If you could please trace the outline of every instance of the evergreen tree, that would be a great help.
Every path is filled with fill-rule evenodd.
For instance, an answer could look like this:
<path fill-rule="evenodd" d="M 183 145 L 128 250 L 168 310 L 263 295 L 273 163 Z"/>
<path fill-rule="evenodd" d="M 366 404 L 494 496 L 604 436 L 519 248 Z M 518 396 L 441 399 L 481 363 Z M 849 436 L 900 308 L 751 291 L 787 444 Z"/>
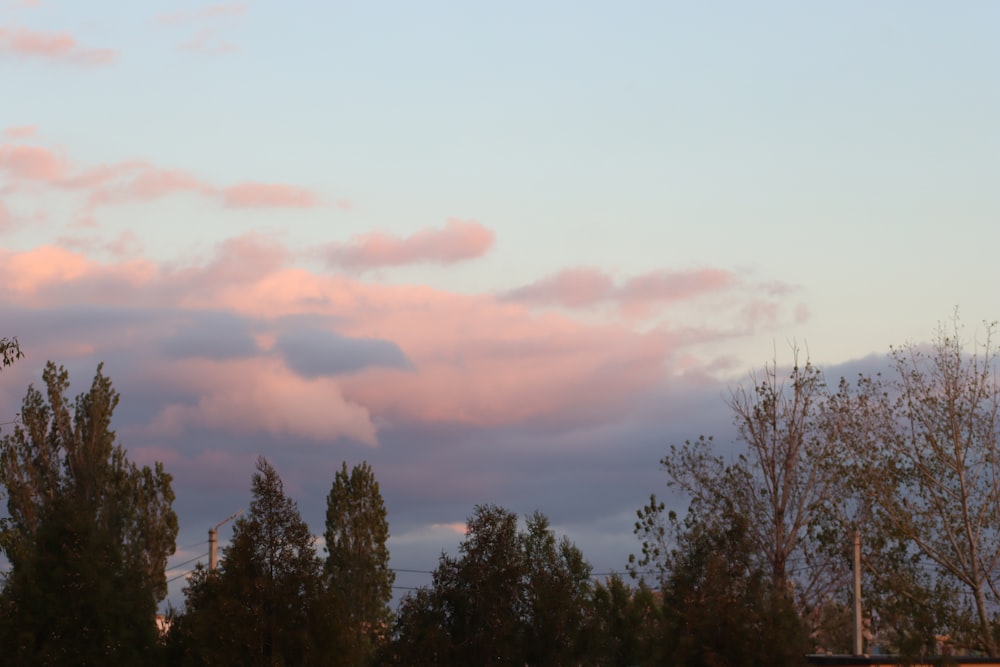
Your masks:
<path fill-rule="evenodd" d="M 248 513 L 235 522 L 233 539 L 224 550 L 217 573 L 198 568 L 187 586 L 185 612 L 178 620 L 171 641 L 171 651 L 181 664 L 200 665 L 238 665 L 253 666 L 337 664 L 328 653 L 329 616 L 323 605 L 324 592 L 321 562 L 315 553 L 314 538 L 300 515 L 295 502 L 284 494 L 282 481 L 273 467 L 262 456 L 258 461 L 252 483 L 253 499 Z"/>
<path fill-rule="evenodd" d="M 346 461 L 337 473 L 327 500 L 325 540 L 328 553 L 325 568 L 335 617 L 338 621 L 341 653 L 352 664 L 360 665 L 370 663 L 377 645 L 387 631 L 391 615 L 389 607 L 395 575 L 389 568 L 389 552 L 386 544 L 389 534 L 385 505 L 371 467 L 366 462 L 354 467 L 348 474 Z"/>
<path fill-rule="evenodd" d="M 160 649 L 155 622 L 156 604 L 166 593 L 165 568 L 167 557 L 174 552 L 177 522 L 172 505 L 171 477 L 158 464 L 152 469 L 130 463 L 109 425 L 119 397 L 99 368 L 90 390 L 77 397 L 71 409 L 64 395 L 69 385 L 67 372 L 49 362 L 43 374 L 48 396 L 30 387 L 22 407 L 22 423 L 0 441 L 0 481 L 7 496 L 7 515 L 0 528 L 0 547 L 12 566 L 3 587 L 0 611 L 0 639 L 6 664 L 148 664 L 156 660 Z"/>

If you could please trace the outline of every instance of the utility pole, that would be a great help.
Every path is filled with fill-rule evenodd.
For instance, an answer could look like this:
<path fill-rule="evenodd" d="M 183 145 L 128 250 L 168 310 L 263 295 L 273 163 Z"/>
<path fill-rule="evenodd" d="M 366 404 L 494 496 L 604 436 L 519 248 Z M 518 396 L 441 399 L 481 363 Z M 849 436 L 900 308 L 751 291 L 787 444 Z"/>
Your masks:
<path fill-rule="evenodd" d="M 856 530 L 854 538 L 854 655 L 858 656 L 863 655 L 863 640 L 861 590 L 861 545 L 860 530 Z"/>
<path fill-rule="evenodd" d="M 209 572 L 215 572 L 217 565 L 217 534 L 218 528 L 239 516 L 245 510 L 241 509 L 225 519 L 209 530 Z"/>

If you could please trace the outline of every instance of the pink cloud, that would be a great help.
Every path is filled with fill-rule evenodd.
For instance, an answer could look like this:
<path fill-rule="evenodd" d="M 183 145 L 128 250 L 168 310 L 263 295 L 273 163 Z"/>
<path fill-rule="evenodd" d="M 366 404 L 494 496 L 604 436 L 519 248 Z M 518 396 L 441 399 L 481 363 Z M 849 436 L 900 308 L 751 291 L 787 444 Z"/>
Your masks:
<path fill-rule="evenodd" d="M 615 287 L 613 278 L 605 272 L 595 268 L 581 267 L 568 269 L 507 293 L 504 297 L 515 301 L 575 307 L 591 306 L 613 297 Z"/>
<path fill-rule="evenodd" d="M 138 250 L 136 238 L 126 232 L 110 244 L 69 239 L 64 242 L 71 247 L 45 246 L 22 252 L 0 250 L 0 300 L 31 307 L 84 303 L 128 307 L 145 307 L 152 303 L 165 307 L 190 308 L 214 308 L 222 304 L 239 305 L 248 299 L 252 300 L 274 275 L 283 275 L 281 268 L 290 256 L 284 247 L 258 235 L 250 234 L 228 239 L 219 245 L 210 260 L 190 266 L 162 266 L 140 258 L 129 258 Z M 106 263 L 91 259 L 86 252 L 101 248 L 122 258 Z"/>
<path fill-rule="evenodd" d="M 173 169 L 164 169 L 142 162 L 132 162 L 115 165 L 102 169 L 91 170 L 79 176 L 75 184 L 101 184 L 92 191 L 89 200 L 92 206 L 131 201 L 149 201 L 166 196 L 184 192 L 211 193 L 213 188 L 186 171 Z"/>
<path fill-rule="evenodd" d="M 9 127 L 4 130 L 4 135 L 11 138 L 26 138 L 36 135 L 37 129 L 35 126 L 15 126 L 13 127 Z"/>
<path fill-rule="evenodd" d="M 561 312 L 546 312 L 487 294 L 469 295 L 423 286 L 368 283 L 342 275 L 323 275 L 289 265 L 290 253 L 271 238 L 247 234 L 221 243 L 211 256 L 182 267 L 160 265 L 141 259 L 97 261 L 64 248 L 43 247 L 21 252 L 0 249 L 0 304 L 35 310 L 114 306 L 116 312 L 156 309 L 156 313 L 204 313 L 252 321 L 250 352 L 227 360 L 157 358 L 141 341 L 170 333 L 153 314 L 143 316 L 141 325 L 120 326 L 72 341 L 76 349 L 129 355 L 168 395 L 192 397 L 160 406 L 149 434 L 173 438 L 195 427 L 237 434 L 257 432 L 327 441 L 343 438 L 374 445 L 381 430 L 414 421 L 460 423 L 482 426 L 529 423 L 578 424 L 629 413 L 638 397 L 659 386 L 693 345 L 746 334 L 746 330 L 656 327 L 643 332 L 621 317 L 602 320 Z M 290 323 L 318 322 L 335 327 L 338 337 L 391 342 L 409 362 L 406 368 L 370 365 L 353 372 L 305 377 L 288 367 L 275 341 Z M 610 299 L 632 298 L 641 302 L 712 297 L 712 290 L 739 285 L 727 272 L 690 271 L 644 275 L 615 287 Z M 607 289 L 607 274 L 594 269 L 566 273 L 561 279 L 542 283 L 563 300 L 590 303 Z M 770 307 L 745 309 L 748 298 L 712 300 L 720 321 L 772 322 Z"/>
<path fill-rule="evenodd" d="M 0 145 L 0 171 L 6 171 L 12 179 L 32 181 L 54 182 L 62 178 L 68 168 L 65 159 L 45 148 L 40 147 L 17 145 Z"/>
<path fill-rule="evenodd" d="M 273 207 L 292 208 L 309 208 L 317 205 L 317 196 L 311 191 L 303 188 L 281 184 L 255 183 L 244 183 L 224 188 L 221 192 L 223 201 L 226 206 L 236 208 L 269 208 Z"/>
<path fill-rule="evenodd" d="M 116 256 L 121 257 L 138 255 L 142 248 L 141 242 L 136 234 L 129 230 L 125 230 L 118 237 L 104 244 L 104 249 Z"/>
<path fill-rule="evenodd" d="M 262 432 L 275 436 L 290 435 L 326 442 L 347 438 L 369 445 L 377 445 L 376 429 L 367 408 L 344 398 L 342 391 L 336 382 L 328 378 L 304 379 L 294 374 L 275 360 L 252 359 L 223 362 L 179 362 L 171 372 L 176 382 L 176 372 L 182 369 L 186 377 L 180 378 L 185 386 L 195 385 L 201 397 L 196 405 L 171 404 L 162 409 L 151 424 L 150 434 L 175 437 L 194 427 L 204 427 L 239 434 Z"/>
<path fill-rule="evenodd" d="M 292 185 L 251 182 L 220 188 L 185 170 L 161 167 L 143 160 L 130 160 L 80 168 L 74 166 L 61 154 L 44 147 L 7 143 L 0 145 L 0 174 L 6 173 L 11 183 L 30 183 L 85 194 L 85 203 L 78 216 L 92 226 L 94 212 L 97 207 L 126 202 L 147 202 L 172 195 L 188 193 L 218 201 L 229 208 L 305 208 L 319 205 L 318 196 L 310 190 Z"/>
<path fill-rule="evenodd" d="M 431 263 L 448 264 L 479 257 L 486 253 L 493 244 L 495 236 L 493 231 L 476 222 L 451 219 L 440 229 L 425 229 L 403 238 L 381 233 L 354 236 L 348 243 L 328 245 L 323 253 L 328 264 L 359 271 L 383 267 L 427 262 Z"/>
<path fill-rule="evenodd" d="M 224 362 L 172 362 L 156 366 L 158 383 L 182 385 L 199 396 L 197 403 L 165 406 L 156 418 L 154 432 L 164 436 L 184 429 L 186 424 L 238 433 L 255 430 L 319 439 L 341 437 L 374 444 L 376 418 L 491 424 L 513 423 L 571 415 L 587 420 L 622 408 L 635 393 L 658 382 L 673 343 L 661 333 L 639 334 L 623 325 L 593 325 L 562 316 L 534 313 L 520 305 L 498 302 L 489 295 L 469 296 L 423 287 L 366 284 L 339 276 L 321 276 L 281 265 L 285 251 L 253 236 L 224 243 L 211 261 L 192 268 L 168 270 L 142 260 L 99 262 L 61 248 L 45 247 L 26 252 L 0 251 L 0 302 L 38 309 L 88 305 L 112 305 L 116 308 L 156 308 L 241 313 L 263 322 L 309 313 L 336 319 L 342 336 L 393 341 L 413 363 L 414 371 L 373 367 L 349 376 L 304 378 L 292 372 L 274 355 Z M 117 353 L 139 333 L 118 330 L 114 336 L 78 342 L 113 346 Z"/>
<path fill-rule="evenodd" d="M 500 295 L 504 300 L 532 304 L 573 308 L 589 307 L 605 304 L 616 304 L 624 313 L 635 316 L 645 315 L 652 306 L 684 301 L 733 287 L 739 282 L 737 276 L 730 271 L 715 269 L 680 271 L 661 270 L 638 275 L 618 285 L 607 272 L 593 268 L 581 267 L 563 271 Z"/>
<path fill-rule="evenodd" d="M 114 49 L 92 49 L 80 47 L 73 36 L 64 32 L 40 32 L 23 29 L 0 28 L 0 52 L 23 57 L 33 57 L 80 65 L 105 65 L 114 61 L 118 55 Z"/>
<path fill-rule="evenodd" d="M 214 256 L 206 264 L 178 270 L 163 276 L 165 282 L 176 284 L 182 291 L 192 289 L 199 285 L 206 293 L 214 293 L 216 289 L 223 293 L 232 287 L 238 290 L 245 289 L 247 285 L 256 285 L 263 279 L 281 268 L 288 260 L 289 254 L 283 246 L 257 234 L 249 233 L 244 235 L 227 239 L 217 246 Z"/>
<path fill-rule="evenodd" d="M 672 303 L 686 300 L 733 286 L 737 281 L 736 275 L 729 271 L 717 269 L 703 269 L 691 271 L 672 271 L 666 270 L 647 273 L 628 280 L 618 291 L 618 296 L 624 309 L 632 311 L 642 311 L 654 304 Z"/>

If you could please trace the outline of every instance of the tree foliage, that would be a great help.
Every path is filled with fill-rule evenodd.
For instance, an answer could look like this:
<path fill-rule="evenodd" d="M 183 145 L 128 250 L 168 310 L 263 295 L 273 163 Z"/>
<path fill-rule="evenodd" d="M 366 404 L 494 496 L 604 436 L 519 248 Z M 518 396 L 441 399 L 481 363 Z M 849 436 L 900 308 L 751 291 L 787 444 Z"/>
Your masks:
<path fill-rule="evenodd" d="M 340 652 L 347 662 L 359 665 L 372 662 L 377 644 L 386 633 L 391 618 L 389 606 L 395 574 L 389 567 L 389 554 L 387 546 L 389 531 L 384 502 L 370 465 L 366 463 L 356 466 L 349 473 L 345 462 L 337 473 L 327 500 L 325 541 L 328 554 L 325 566 L 331 600 L 338 623 L 338 634 L 341 638 Z"/>
<path fill-rule="evenodd" d="M 696 510 L 688 513 L 682 524 L 674 520 L 677 543 L 668 556 L 669 574 L 663 583 L 662 596 L 663 627 L 659 654 L 664 664 L 685 665 L 726 665 L 773 666 L 801 664 L 808 647 L 805 631 L 788 595 L 772 582 L 773 573 L 759 557 L 747 517 L 736 515 L 704 517 Z"/>
<path fill-rule="evenodd" d="M 891 351 L 892 372 L 886 376 L 860 376 L 854 385 L 842 382 L 831 409 L 845 477 L 854 493 L 843 513 L 847 520 L 869 526 L 866 562 L 872 592 L 878 595 L 880 622 L 894 642 L 925 650 L 935 634 L 949 635 L 955 644 L 998 655 L 994 621 L 1000 609 L 1000 453 L 998 413 L 1000 398 L 992 325 L 987 327 L 985 338 L 971 353 L 965 349 L 957 316 L 949 329 L 941 325 L 932 347 L 910 345 Z"/>
<path fill-rule="evenodd" d="M 217 573 L 198 568 L 189 581 L 186 593 L 185 613 L 179 618 L 173 631 L 172 650 L 180 664 L 199 665 L 309 665 L 330 664 L 327 641 L 331 628 L 330 617 L 324 606 L 322 564 L 315 552 L 314 539 L 300 515 L 295 502 L 284 494 L 282 481 L 273 467 L 262 456 L 258 461 L 252 483 L 253 499 L 248 513 L 235 521 L 233 539 L 224 550 Z"/>
<path fill-rule="evenodd" d="M 489 505 L 475 507 L 457 558 L 442 554 L 430 588 L 423 588 L 405 597 L 400 607 L 386 661 L 396 664 L 425 664 L 448 665 L 501 664 L 561 665 L 577 662 L 582 649 L 591 570 L 578 549 L 566 539 L 557 540 L 546 518 L 538 512 L 528 518 L 524 531 L 518 529 L 518 516 L 501 507 Z"/>
<path fill-rule="evenodd" d="M 740 386 L 731 392 L 729 402 L 740 443 L 745 446 L 732 464 L 716 453 L 713 438 L 704 436 L 672 448 L 661 462 L 667 474 L 668 486 L 683 492 L 702 516 L 730 516 L 738 518 L 755 565 L 766 571 L 771 589 L 779 596 L 791 596 L 803 617 L 810 617 L 845 577 L 844 563 L 819 546 L 824 534 L 816 528 L 817 510 L 836 494 L 837 477 L 828 464 L 829 445 L 821 418 L 825 387 L 821 373 L 809 363 L 799 366 L 796 351 L 795 362 L 786 381 L 780 377 L 776 362 L 765 366 L 761 372 L 750 375 L 751 388 Z M 641 557 L 631 561 L 632 572 L 651 567 L 658 569 L 661 578 L 669 572 L 670 536 L 664 526 L 663 505 L 653 497 L 649 505 L 640 510 L 635 532 L 643 541 Z"/>
<path fill-rule="evenodd" d="M 17 337 L 2 337 L 0 340 L 0 369 L 10 366 L 17 360 L 23 357 L 19 342 Z"/>
<path fill-rule="evenodd" d="M 612 575 L 604 582 L 595 583 L 588 608 L 588 618 L 584 643 L 587 660 L 583 663 L 611 667 L 650 666 L 664 664 L 662 652 L 663 616 L 662 597 L 642 582 L 636 587 L 630 587 L 620 575 Z"/>
<path fill-rule="evenodd" d="M 172 508 L 171 478 L 158 462 L 153 468 L 135 466 L 115 439 L 110 420 L 120 397 L 99 367 L 90 389 L 70 404 L 65 396 L 69 383 L 67 371 L 49 362 L 43 372 L 46 394 L 30 387 L 21 410 L 22 423 L 0 441 L 0 481 L 6 494 L 7 515 L 0 528 L 0 547 L 12 566 L 3 586 L 3 639 L 7 659 L 32 664 L 129 664 L 151 660 L 158 646 L 155 624 L 156 603 L 166 594 L 165 568 L 167 557 L 174 552 L 178 522 Z"/>

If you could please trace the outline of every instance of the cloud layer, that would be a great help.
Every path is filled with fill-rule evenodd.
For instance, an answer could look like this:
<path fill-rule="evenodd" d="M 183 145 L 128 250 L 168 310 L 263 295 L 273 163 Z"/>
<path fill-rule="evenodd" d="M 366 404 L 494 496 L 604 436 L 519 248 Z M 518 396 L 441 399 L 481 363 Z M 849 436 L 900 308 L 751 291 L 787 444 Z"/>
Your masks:
<path fill-rule="evenodd" d="M 90 48 L 81 46 L 73 35 L 67 32 L 46 32 L 0 26 L 0 54 L 27 59 L 35 59 L 72 65 L 101 66 L 110 64 L 116 60 L 118 54 L 116 50 L 108 48 Z"/>
<path fill-rule="evenodd" d="M 326 246 L 321 253 L 328 266 L 359 272 L 374 269 L 418 263 L 450 264 L 480 257 L 490 249 L 494 242 L 494 232 L 475 221 L 449 219 L 441 229 L 424 229 L 404 238 L 378 232 L 356 236 L 346 243 L 333 243 Z"/>
<path fill-rule="evenodd" d="M 17 141 L 34 137 L 36 132 L 34 127 L 12 127 L 5 130 L 4 139 L 0 144 L 0 172 L 6 179 L 5 191 L 11 194 L 31 190 L 47 190 L 78 195 L 81 201 L 78 216 L 92 225 L 95 212 L 101 207 L 129 203 L 147 203 L 170 196 L 193 195 L 235 209 L 306 209 L 321 206 L 321 197 L 312 190 L 291 184 L 249 181 L 227 186 L 215 185 L 186 170 L 160 166 L 148 161 L 135 159 L 95 165 L 77 165 L 62 151 L 45 146 Z"/>
<path fill-rule="evenodd" d="M 608 272 L 592 267 L 578 267 L 564 270 L 531 283 L 505 292 L 501 296 L 504 300 L 542 306 L 558 306 L 575 309 L 611 305 L 616 305 L 623 314 L 631 316 L 645 316 L 656 308 L 735 288 L 741 280 L 734 272 L 718 269 L 678 270 L 660 270 L 645 273 L 618 281 Z"/>

